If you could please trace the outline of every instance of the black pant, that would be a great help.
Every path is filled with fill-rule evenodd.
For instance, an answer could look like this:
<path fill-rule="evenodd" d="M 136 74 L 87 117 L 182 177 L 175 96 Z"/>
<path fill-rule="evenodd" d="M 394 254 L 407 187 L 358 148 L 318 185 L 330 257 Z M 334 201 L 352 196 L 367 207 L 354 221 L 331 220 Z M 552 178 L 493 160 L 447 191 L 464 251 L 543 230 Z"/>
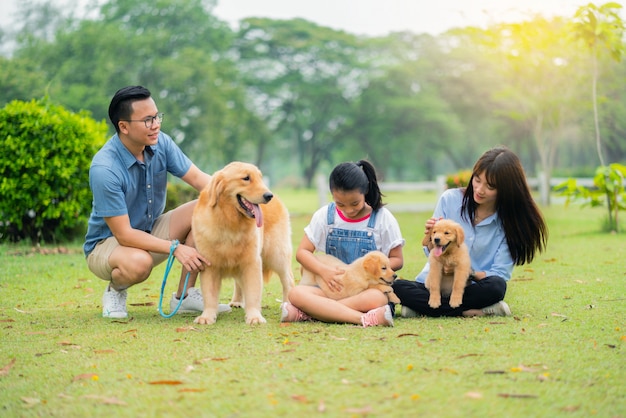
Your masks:
<path fill-rule="evenodd" d="M 504 299 L 507 285 L 505 280 L 497 276 L 491 276 L 476 282 L 466 287 L 464 293 L 461 306 L 457 308 L 450 307 L 449 302 L 449 296 L 441 298 L 441 306 L 435 309 L 431 308 L 428 304 L 430 293 L 423 284 L 415 281 L 403 280 L 398 280 L 394 282 L 392 286 L 395 293 L 401 301 L 401 304 L 413 310 L 422 315 L 431 317 L 450 316 L 461 316 L 463 311 L 471 309 L 480 309 L 494 304 Z"/>

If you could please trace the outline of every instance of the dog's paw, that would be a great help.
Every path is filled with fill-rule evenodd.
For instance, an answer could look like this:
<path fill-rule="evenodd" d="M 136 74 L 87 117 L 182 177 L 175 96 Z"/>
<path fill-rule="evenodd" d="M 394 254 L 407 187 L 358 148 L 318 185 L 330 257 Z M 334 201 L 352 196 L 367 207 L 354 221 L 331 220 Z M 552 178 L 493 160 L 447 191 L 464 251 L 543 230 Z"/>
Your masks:
<path fill-rule="evenodd" d="M 246 315 L 246 324 L 251 325 L 258 325 L 266 323 L 265 319 L 262 315 L 258 314 L 260 315 L 256 315 L 250 316 Z"/>
<path fill-rule="evenodd" d="M 243 308 L 244 306 L 243 302 L 237 301 L 232 301 L 228 304 L 232 307 L 235 308 Z"/>
<path fill-rule="evenodd" d="M 202 325 L 210 325 L 215 323 L 216 321 L 217 315 L 213 316 L 207 315 L 203 314 L 199 316 L 194 319 L 194 323 Z"/>
<path fill-rule="evenodd" d="M 450 299 L 450 305 L 452 308 L 456 308 L 459 307 L 462 303 L 462 297 L 456 296 L 452 296 Z"/>
<path fill-rule="evenodd" d="M 440 307 L 441 305 L 441 301 L 436 298 L 432 298 L 431 296 L 428 303 L 431 308 L 435 309 Z"/>

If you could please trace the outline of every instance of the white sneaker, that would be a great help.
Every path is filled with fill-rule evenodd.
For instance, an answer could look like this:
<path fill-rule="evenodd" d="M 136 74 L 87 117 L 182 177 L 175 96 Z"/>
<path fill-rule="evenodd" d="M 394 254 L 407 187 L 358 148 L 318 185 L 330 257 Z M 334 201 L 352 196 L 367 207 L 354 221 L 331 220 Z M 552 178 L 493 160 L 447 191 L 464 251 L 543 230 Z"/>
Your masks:
<path fill-rule="evenodd" d="M 108 285 L 103 295 L 102 300 L 103 318 L 113 318 L 120 319 L 127 318 L 128 314 L 126 308 L 127 290 L 117 291 Z"/>
<path fill-rule="evenodd" d="M 408 318 L 417 317 L 418 315 L 418 313 L 410 308 L 406 306 L 403 305 L 401 308 L 401 317 L 404 318 Z"/>
<path fill-rule="evenodd" d="M 184 298 L 177 313 L 196 313 L 204 311 L 204 305 L 201 290 L 195 287 L 193 288 L 189 288 L 187 292 L 187 297 Z M 174 311 L 178 305 L 179 301 L 176 297 L 176 293 L 174 292 L 170 301 L 170 312 Z M 221 313 L 231 312 L 231 307 L 227 304 L 218 304 L 218 314 Z"/>
<path fill-rule="evenodd" d="M 511 316 L 512 314 L 510 309 L 507 303 L 503 301 L 501 301 L 493 305 L 483 308 L 482 310 L 485 315 L 494 316 Z"/>

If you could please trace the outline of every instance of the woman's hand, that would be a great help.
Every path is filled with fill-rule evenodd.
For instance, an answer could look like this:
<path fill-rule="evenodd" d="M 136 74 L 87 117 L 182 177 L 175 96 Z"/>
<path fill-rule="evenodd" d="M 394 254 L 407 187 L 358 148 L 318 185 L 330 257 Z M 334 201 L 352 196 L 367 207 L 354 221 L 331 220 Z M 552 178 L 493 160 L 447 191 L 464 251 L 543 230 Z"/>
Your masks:
<path fill-rule="evenodd" d="M 435 218 L 436 217 L 432 217 L 426 221 L 425 226 L 425 235 L 429 235 L 432 229 L 437 221 L 443 219 L 443 217 Z"/>

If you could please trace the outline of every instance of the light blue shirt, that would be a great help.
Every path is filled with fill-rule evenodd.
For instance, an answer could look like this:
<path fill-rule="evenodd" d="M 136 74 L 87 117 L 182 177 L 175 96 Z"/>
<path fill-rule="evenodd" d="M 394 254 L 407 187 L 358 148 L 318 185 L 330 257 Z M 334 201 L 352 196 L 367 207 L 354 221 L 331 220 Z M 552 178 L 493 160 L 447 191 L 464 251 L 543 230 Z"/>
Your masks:
<path fill-rule="evenodd" d="M 472 268 L 476 271 L 485 271 L 487 276 L 498 276 L 507 281 L 511 278 L 514 265 L 506 239 L 504 230 L 498 216 L 497 212 L 485 219 L 474 227 L 469 220 L 461 217 L 461 210 L 463 195 L 462 189 L 449 189 L 444 192 L 437 203 L 433 216 L 437 218 L 441 217 L 453 220 L 462 225 L 465 233 L 465 242 L 468 247 L 472 264 Z M 416 281 L 424 283 L 430 267 L 428 261 L 426 265 L 416 278 Z"/>
<path fill-rule="evenodd" d="M 177 177 L 183 177 L 192 165 L 191 161 L 180 149 L 168 135 L 160 132 L 157 145 L 147 147 L 144 151 L 144 162 L 137 160 L 123 144 L 117 133 L 97 152 L 92 161 L 89 174 L 90 186 L 93 194 L 92 209 L 88 224 L 88 228 L 83 249 L 86 256 L 90 254 L 98 242 L 113 235 L 103 218 L 128 215 L 132 228 L 150 232 L 156 219 L 163 213 L 166 201 L 167 177 L 168 172 Z"/>

